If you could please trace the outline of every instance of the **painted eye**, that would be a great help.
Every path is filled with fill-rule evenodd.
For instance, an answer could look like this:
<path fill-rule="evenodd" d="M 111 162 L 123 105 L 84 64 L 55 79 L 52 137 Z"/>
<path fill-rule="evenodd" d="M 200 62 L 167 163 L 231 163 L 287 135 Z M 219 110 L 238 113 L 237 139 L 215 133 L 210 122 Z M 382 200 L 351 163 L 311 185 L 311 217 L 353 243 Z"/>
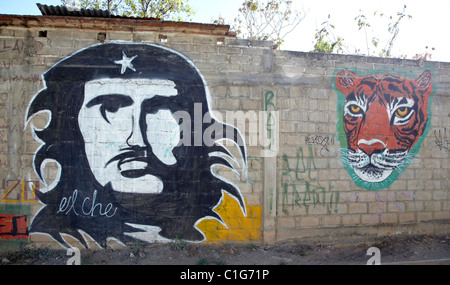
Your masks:
<path fill-rule="evenodd" d="M 402 107 L 398 109 L 397 110 L 395 113 L 396 117 L 400 118 L 404 118 L 410 113 L 411 109 L 412 108 L 406 107 Z"/>
<path fill-rule="evenodd" d="M 106 122 L 110 123 L 110 122 L 107 116 L 107 112 L 111 113 L 115 113 L 121 108 L 130 106 L 135 102 L 129 97 L 124 95 L 116 94 L 111 94 L 109 95 L 102 95 L 95 98 L 90 101 L 86 105 L 86 107 L 90 108 L 97 105 L 100 105 L 99 111 Z"/>
<path fill-rule="evenodd" d="M 349 108 L 350 112 L 354 114 L 360 114 L 362 110 L 361 107 L 360 107 L 356 105 L 350 105 Z"/>

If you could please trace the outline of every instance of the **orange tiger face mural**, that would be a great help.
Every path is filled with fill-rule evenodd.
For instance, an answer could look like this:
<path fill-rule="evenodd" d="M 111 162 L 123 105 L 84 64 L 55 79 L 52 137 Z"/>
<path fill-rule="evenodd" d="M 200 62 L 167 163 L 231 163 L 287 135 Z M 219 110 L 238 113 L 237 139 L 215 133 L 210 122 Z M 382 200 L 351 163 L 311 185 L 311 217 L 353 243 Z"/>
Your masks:
<path fill-rule="evenodd" d="M 430 98 L 433 92 L 433 84 L 431 72 L 426 70 L 416 79 L 387 74 L 358 75 L 352 71 L 340 70 L 333 79 L 333 85 L 339 96 L 338 109 L 339 123 L 338 129 L 346 135 L 340 135 L 342 149 L 341 154 L 343 162 L 356 184 L 370 190 L 378 190 L 389 187 L 407 166 L 420 147 L 421 142 L 426 135 L 427 125 L 429 118 L 428 109 Z"/>

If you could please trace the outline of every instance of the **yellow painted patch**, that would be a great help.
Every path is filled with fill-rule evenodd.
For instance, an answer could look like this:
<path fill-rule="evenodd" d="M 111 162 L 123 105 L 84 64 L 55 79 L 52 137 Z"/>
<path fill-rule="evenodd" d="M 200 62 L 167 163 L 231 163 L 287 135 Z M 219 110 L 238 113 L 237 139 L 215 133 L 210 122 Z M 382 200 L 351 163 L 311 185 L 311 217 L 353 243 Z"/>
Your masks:
<path fill-rule="evenodd" d="M 223 201 L 215 210 L 223 220 L 227 226 L 226 227 L 221 223 L 214 219 L 206 219 L 200 222 L 197 226 L 206 236 L 206 241 L 211 243 L 229 241 L 253 241 L 261 239 L 261 206 L 248 206 L 247 201 L 244 200 L 247 212 L 246 216 L 244 215 L 238 202 L 229 195 L 223 192 Z"/>

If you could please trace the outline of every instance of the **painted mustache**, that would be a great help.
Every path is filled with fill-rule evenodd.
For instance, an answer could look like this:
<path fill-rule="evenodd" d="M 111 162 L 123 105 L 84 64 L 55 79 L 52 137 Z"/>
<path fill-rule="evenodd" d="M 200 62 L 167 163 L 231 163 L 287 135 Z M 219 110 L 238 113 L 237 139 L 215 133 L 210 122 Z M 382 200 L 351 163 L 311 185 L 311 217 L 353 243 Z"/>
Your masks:
<path fill-rule="evenodd" d="M 105 164 L 105 168 L 110 164 L 117 161 L 117 166 L 122 176 L 129 178 L 135 178 L 143 176 L 149 174 L 148 167 L 149 163 L 148 150 L 144 147 L 137 146 L 133 146 L 129 148 L 121 149 L 121 151 L 125 151 L 115 156 L 111 159 Z"/>
<path fill-rule="evenodd" d="M 131 146 L 132 147 L 121 149 L 121 153 L 120 153 L 112 158 L 105 164 L 105 168 L 110 164 L 116 162 L 121 175 L 127 178 L 138 178 L 147 175 L 155 175 L 159 177 L 166 177 L 169 172 L 176 170 L 177 165 L 170 166 L 165 164 L 157 158 L 151 149 L 151 147 Z"/>

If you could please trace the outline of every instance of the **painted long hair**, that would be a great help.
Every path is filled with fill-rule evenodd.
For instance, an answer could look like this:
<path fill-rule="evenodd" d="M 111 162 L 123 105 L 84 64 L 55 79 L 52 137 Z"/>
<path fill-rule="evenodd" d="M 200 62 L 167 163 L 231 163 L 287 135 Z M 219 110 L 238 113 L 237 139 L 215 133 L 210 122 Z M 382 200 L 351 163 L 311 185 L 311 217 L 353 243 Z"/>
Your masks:
<path fill-rule="evenodd" d="M 213 124 L 219 124 L 220 128 L 215 128 L 217 141 L 211 146 L 180 145 L 172 151 L 178 162 L 171 167 L 162 163 L 149 150 L 149 158 L 152 162 L 149 171 L 163 181 L 164 188 L 161 194 L 139 194 L 114 191 L 109 184 L 102 186 L 96 180 L 89 166 L 86 156 L 83 139 L 78 124 L 78 114 L 84 100 L 84 87 L 86 82 L 106 78 L 122 78 L 126 79 L 145 78 L 170 80 L 175 82 L 178 93 L 175 102 L 167 101 L 167 109 L 173 112 L 183 110 L 192 115 L 195 103 L 202 107 L 202 115 L 209 115 L 208 95 L 202 77 L 194 65 L 186 56 L 165 47 L 148 44 L 107 43 L 88 47 L 60 61 L 43 75 L 45 86 L 31 101 L 27 114 L 27 122 L 36 114 L 43 111 L 50 112 L 51 116 L 48 126 L 42 130 L 35 130 L 35 136 L 44 143 L 37 151 L 34 158 L 34 169 L 42 181 L 41 165 L 48 159 L 58 162 L 61 169 L 59 180 L 55 187 L 46 192 L 36 192 L 37 196 L 44 205 L 34 218 L 29 232 L 47 233 L 60 243 L 64 244 L 62 233 L 70 235 L 84 242 L 80 231 L 85 232 L 101 245 L 110 237 L 126 240 L 125 232 L 140 232 L 129 224 L 149 225 L 161 228 L 160 235 L 168 239 L 177 238 L 192 241 L 203 241 L 204 235 L 194 226 L 198 220 L 207 217 L 222 219 L 214 210 L 221 200 L 223 190 L 236 198 L 245 214 L 245 205 L 238 188 L 224 179 L 214 176 L 211 167 L 218 164 L 233 169 L 234 167 L 228 158 L 234 158 L 219 141 L 225 137 L 235 142 L 241 154 L 242 167 L 246 166 L 246 153 L 242 138 L 236 128 L 224 124 L 212 118 L 211 123 L 203 123 L 202 132 Z M 113 216 L 95 214 L 85 215 L 80 214 L 79 204 L 74 204 L 74 211 L 66 212 L 60 211 L 62 201 L 69 203 L 72 200 L 82 201 L 88 197 L 93 202 L 94 192 L 96 202 L 104 206 L 111 204 L 115 211 Z M 136 72 L 121 72 L 121 66 L 116 63 L 124 55 L 137 56 L 133 63 Z M 180 136 L 194 135 L 181 133 Z"/>

